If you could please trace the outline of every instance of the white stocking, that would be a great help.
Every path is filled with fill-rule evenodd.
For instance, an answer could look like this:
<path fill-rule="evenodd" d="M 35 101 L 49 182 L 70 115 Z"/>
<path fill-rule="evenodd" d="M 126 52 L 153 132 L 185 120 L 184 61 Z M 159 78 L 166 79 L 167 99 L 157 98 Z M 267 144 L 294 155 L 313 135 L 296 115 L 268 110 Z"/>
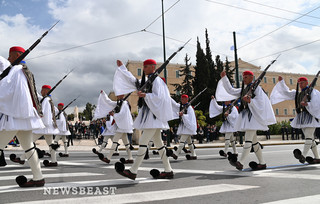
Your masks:
<path fill-rule="evenodd" d="M 56 151 L 53 149 L 52 148 L 50 145 L 53 144 L 53 135 L 44 135 L 46 141 L 49 146 L 49 150 L 51 155 L 51 162 L 55 163 L 56 161 L 57 163 L 56 155 Z"/>
<path fill-rule="evenodd" d="M 127 154 L 128 154 L 128 159 L 131 160 L 133 159 L 132 154 L 130 149 L 130 145 L 127 134 L 126 133 L 122 135 L 122 140 L 125 146 Z"/>
<path fill-rule="evenodd" d="M 235 136 L 234 138 L 233 132 L 230 138 L 230 141 L 233 151 L 234 154 L 238 154 L 236 146 Z"/>
<path fill-rule="evenodd" d="M 175 154 L 178 156 L 181 152 L 181 151 L 185 145 L 185 141 L 188 139 L 189 135 L 181 135 L 180 142 L 179 141 L 179 146 Z"/>
<path fill-rule="evenodd" d="M 127 133 L 118 133 L 118 132 L 114 135 L 113 142 L 113 143 L 111 148 L 107 156 L 107 159 L 110 160 L 112 156 L 119 144 L 118 142 L 120 138 L 122 138 L 123 135 Z"/>
<path fill-rule="evenodd" d="M 257 136 L 255 135 L 252 142 L 253 142 L 253 147 L 255 154 L 259 161 L 259 164 L 266 164 L 266 163 L 263 158 L 262 154 L 262 150 L 260 144 L 257 139 Z"/>
<path fill-rule="evenodd" d="M 225 133 L 225 148 L 224 152 L 227 153 L 229 147 L 231 140 L 230 142 L 231 138 L 231 136 L 234 134 L 232 132 L 229 132 Z"/>
<path fill-rule="evenodd" d="M 22 148 L 26 151 L 25 155 L 27 159 L 29 164 L 32 171 L 33 176 L 33 180 L 35 180 L 35 181 L 43 179 L 42 172 L 41 174 L 41 169 L 37 152 L 35 149 L 30 149 L 34 147 L 32 131 L 18 131 L 16 135 L 18 138 Z"/>
<path fill-rule="evenodd" d="M 314 141 L 314 134 L 315 128 L 309 127 L 307 128 L 302 128 L 302 130 L 305 136 L 305 142 L 302 154 L 305 158 L 307 156 L 308 152 L 311 148 L 312 144 Z M 316 148 L 314 148 L 313 151 L 316 151 L 316 154 L 318 154 Z M 318 157 L 320 156 L 318 155 L 317 155 Z M 316 156 L 315 154 L 314 156 Z"/>
<path fill-rule="evenodd" d="M 245 143 L 243 147 L 243 151 L 241 155 L 241 157 L 239 161 L 242 165 L 244 161 L 249 154 L 251 150 L 252 145 L 252 141 L 255 134 L 256 136 L 256 130 L 247 130 L 245 133 Z"/>
<path fill-rule="evenodd" d="M 191 156 L 196 156 L 195 149 L 194 150 L 194 145 L 191 139 L 191 135 L 189 135 L 189 137 L 187 139 L 188 146 L 191 152 Z"/>

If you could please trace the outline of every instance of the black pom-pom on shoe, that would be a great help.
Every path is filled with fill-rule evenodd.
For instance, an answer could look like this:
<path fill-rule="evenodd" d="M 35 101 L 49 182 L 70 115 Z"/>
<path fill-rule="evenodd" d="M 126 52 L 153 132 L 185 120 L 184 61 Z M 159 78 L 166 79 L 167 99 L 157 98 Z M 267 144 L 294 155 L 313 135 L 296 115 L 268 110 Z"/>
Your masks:
<path fill-rule="evenodd" d="M 100 160 L 103 160 L 104 156 L 102 153 L 98 153 L 98 156 Z"/>
<path fill-rule="evenodd" d="M 44 160 L 43 162 L 44 166 L 48 166 L 49 165 L 49 161 L 48 160 Z"/>
<path fill-rule="evenodd" d="M 258 166 L 258 164 L 256 162 L 252 161 L 249 163 L 249 165 L 252 170 L 256 170 Z"/>
<path fill-rule="evenodd" d="M 10 154 L 10 160 L 13 161 L 16 159 L 16 154 Z"/>
<path fill-rule="evenodd" d="M 16 182 L 21 188 L 26 182 L 27 184 L 27 178 L 25 176 L 21 175 L 17 177 L 16 178 Z"/>
<path fill-rule="evenodd" d="M 115 170 L 118 172 L 123 172 L 125 169 L 125 165 L 124 164 L 120 162 L 116 162 L 115 165 Z"/>
<path fill-rule="evenodd" d="M 237 155 L 235 154 L 231 154 L 230 156 L 229 154 L 228 160 L 234 163 L 237 162 Z"/>
<path fill-rule="evenodd" d="M 306 156 L 306 160 L 308 164 L 315 164 L 314 159 L 312 157 L 308 156 L 307 158 Z"/>
<path fill-rule="evenodd" d="M 123 164 L 127 163 L 126 162 L 125 158 L 120 158 L 120 162 Z"/>
<path fill-rule="evenodd" d="M 150 171 L 150 175 L 154 178 L 155 178 L 155 179 L 159 177 L 160 173 L 161 172 L 157 169 L 153 169 Z"/>

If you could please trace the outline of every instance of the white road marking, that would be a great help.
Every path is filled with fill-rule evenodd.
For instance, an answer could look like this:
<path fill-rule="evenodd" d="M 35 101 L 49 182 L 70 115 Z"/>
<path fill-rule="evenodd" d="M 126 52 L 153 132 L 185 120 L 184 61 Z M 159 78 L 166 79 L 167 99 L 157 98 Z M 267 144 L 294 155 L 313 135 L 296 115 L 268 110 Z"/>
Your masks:
<path fill-rule="evenodd" d="M 293 198 L 281 200 L 271 202 L 263 203 L 264 204 L 299 204 L 303 203 L 314 204 L 319 204 L 320 202 L 320 195 L 315 195 L 311 196 L 307 196 L 295 198 Z"/>
<path fill-rule="evenodd" d="M 0 174 L 8 173 L 19 172 L 31 172 L 31 169 L 29 168 L 25 169 L 20 169 L 8 170 L 4 171 L 2 170 L 1 169 Z M 44 168 L 41 168 L 41 171 L 57 171 L 58 169 L 49 168 L 51 169 Z"/>
<path fill-rule="evenodd" d="M 157 201 L 161 201 L 180 198 L 185 198 L 190 197 L 207 195 L 225 192 L 246 190 L 250 189 L 259 188 L 258 186 L 241 185 L 225 184 L 218 184 L 216 185 L 211 185 L 194 187 L 174 189 L 168 190 L 154 191 L 134 193 L 99 196 L 93 196 L 77 198 L 57 199 L 50 200 L 46 200 L 45 203 L 74 203 L 78 202 L 85 203 L 106 203 L 106 202 L 115 204 L 130 203 L 135 203 Z M 24 202 L 27 203 L 42 203 L 45 201 L 32 201 L 30 202 Z"/>
<path fill-rule="evenodd" d="M 43 174 L 43 177 L 46 178 L 53 178 L 70 177 L 76 177 L 89 176 L 93 176 L 104 175 L 106 174 L 97 173 L 81 172 L 77 173 L 66 173 L 50 174 Z M 0 179 L 0 181 L 9 180 L 15 179 L 17 177 L 15 176 L 1 176 Z M 25 175 L 28 179 L 28 177 L 32 177 L 32 175 Z"/>
<path fill-rule="evenodd" d="M 0 186 L 0 194 L 2 193 L 13 192 L 20 191 L 18 192 L 27 191 L 44 191 L 45 189 L 52 188 L 74 187 L 97 186 L 106 186 L 127 185 L 140 184 L 147 183 L 164 182 L 171 181 L 168 179 L 162 179 L 142 178 L 137 178 L 136 180 L 132 180 L 124 178 L 124 179 L 101 180 L 87 181 L 61 182 L 63 183 L 46 183 L 44 187 L 23 188 L 21 188 L 17 185 Z"/>

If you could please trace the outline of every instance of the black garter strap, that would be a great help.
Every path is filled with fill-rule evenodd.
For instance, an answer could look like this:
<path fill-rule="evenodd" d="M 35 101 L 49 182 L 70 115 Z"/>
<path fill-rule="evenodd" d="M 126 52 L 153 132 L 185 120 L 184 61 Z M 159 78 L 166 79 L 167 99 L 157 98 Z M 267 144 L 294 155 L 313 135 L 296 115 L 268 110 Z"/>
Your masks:
<path fill-rule="evenodd" d="M 35 143 L 32 144 L 35 145 L 24 152 L 26 153 L 32 150 L 33 149 L 37 148 L 36 147 Z"/>
<path fill-rule="evenodd" d="M 149 146 L 145 145 L 139 145 L 139 147 L 146 147 L 147 148 Z"/>
<path fill-rule="evenodd" d="M 163 147 L 158 148 L 158 151 L 164 148 L 165 148 L 165 146 L 161 146 Z"/>
<path fill-rule="evenodd" d="M 113 144 L 117 144 L 117 146 L 121 145 L 117 142 L 113 142 Z"/>

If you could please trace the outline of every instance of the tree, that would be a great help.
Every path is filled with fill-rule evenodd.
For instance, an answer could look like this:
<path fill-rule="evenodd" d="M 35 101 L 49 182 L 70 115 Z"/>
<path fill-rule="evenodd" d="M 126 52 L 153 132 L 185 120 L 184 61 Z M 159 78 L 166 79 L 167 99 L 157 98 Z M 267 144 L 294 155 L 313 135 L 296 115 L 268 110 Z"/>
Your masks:
<path fill-rule="evenodd" d="M 185 62 L 185 66 L 181 67 L 182 68 L 178 71 L 180 72 L 179 76 L 182 77 L 180 76 L 184 77 L 183 82 L 180 84 L 172 84 L 175 88 L 175 94 L 172 94 L 172 97 L 177 101 L 179 101 L 181 95 L 185 94 L 189 96 L 191 96 L 193 95 L 193 91 L 192 82 L 193 78 L 194 78 L 191 73 L 193 72 L 191 69 L 191 63 L 189 63 L 190 59 L 186 53 Z"/>
<path fill-rule="evenodd" d="M 93 111 L 95 110 L 96 106 L 97 105 L 92 105 L 91 103 L 87 103 L 85 108 L 81 115 L 83 117 L 87 120 L 92 120 Z M 80 114 L 79 112 L 79 116 L 80 118 Z"/>
<path fill-rule="evenodd" d="M 195 67 L 195 75 L 193 85 L 194 91 L 194 95 L 198 94 L 202 90 L 206 87 L 209 89 L 205 92 L 199 97 L 201 102 L 198 109 L 202 110 L 205 116 L 208 116 L 208 109 L 210 101 L 211 95 L 215 94 L 218 82 L 220 79 L 220 73 L 224 70 L 226 70 L 227 75 L 231 83 L 235 83 L 233 78 L 235 69 L 231 69 L 227 57 L 226 59 L 226 63 L 223 63 L 219 55 L 216 56 L 214 61 L 211 51 L 210 46 L 210 42 L 208 32 L 206 28 L 205 32 L 206 44 L 206 53 L 204 54 L 200 44 L 199 39 L 197 39 L 197 46 L 196 61 L 197 63 Z M 221 118 L 217 118 L 211 119 L 207 117 L 206 123 L 214 123 Z"/>
<path fill-rule="evenodd" d="M 210 42 L 208 33 L 206 28 L 205 32 L 206 44 L 206 56 L 205 56 L 207 60 L 209 68 L 209 73 L 210 79 L 208 83 L 208 87 L 207 94 L 209 96 L 214 95 L 216 89 L 217 83 L 217 77 L 219 74 L 217 75 L 215 67 L 216 67 L 214 62 L 213 59 L 210 47 Z"/>
<path fill-rule="evenodd" d="M 230 62 L 229 62 L 227 57 L 226 56 L 225 68 L 226 74 L 231 84 L 234 85 L 235 83 L 234 77 L 235 75 L 235 68 L 232 69 L 230 66 Z"/>
<path fill-rule="evenodd" d="M 200 110 L 195 110 L 195 111 L 197 122 L 199 126 L 204 127 L 207 125 L 206 121 L 206 117 L 204 116 L 202 111 Z"/>
<path fill-rule="evenodd" d="M 195 71 L 195 75 L 192 83 L 194 91 L 194 95 L 196 95 L 200 92 L 205 88 L 208 87 L 208 83 L 210 79 L 209 65 L 204 52 L 200 45 L 199 38 L 197 38 L 197 45 L 196 62 L 196 66 L 194 67 Z M 208 93 L 207 95 L 206 92 L 199 96 L 197 100 L 202 102 L 198 105 L 198 109 L 203 110 L 201 111 L 206 112 L 209 106 Z M 209 97 L 210 99 L 210 94 Z"/>

